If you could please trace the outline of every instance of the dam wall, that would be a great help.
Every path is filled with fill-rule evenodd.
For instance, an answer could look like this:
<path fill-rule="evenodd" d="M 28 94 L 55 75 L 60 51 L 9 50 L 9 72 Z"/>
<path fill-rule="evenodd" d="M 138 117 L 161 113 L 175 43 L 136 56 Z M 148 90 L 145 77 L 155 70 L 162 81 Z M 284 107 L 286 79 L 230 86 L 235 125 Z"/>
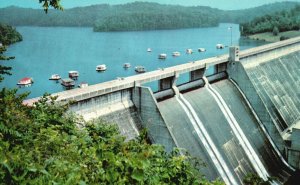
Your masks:
<path fill-rule="evenodd" d="M 265 180 L 271 177 L 277 177 L 276 182 L 280 184 L 287 182 L 294 173 L 294 167 L 300 169 L 300 149 L 299 145 L 300 131 L 300 123 L 299 118 L 300 110 L 300 76 L 300 70 L 300 38 L 295 38 L 242 51 L 235 47 L 230 47 L 230 55 L 223 55 L 170 67 L 128 77 L 123 77 L 107 82 L 86 87 L 82 89 L 76 89 L 54 94 L 58 96 L 58 103 L 72 102 L 70 110 L 81 116 L 86 120 L 99 119 L 103 121 L 117 124 L 121 133 L 129 140 L 138 137 L 140 130 L 146 127 L 149 138 L 153 143 L 162 144 L 169 153 L 175 147 L 179 147 L 182 155 L 186 152 L 199 159 L 207 165 L 200 170 L 211 180 L 220 178 L 227 184 L 243 184 L 243 178 L 249 173 L 255 173 Z M 141 86 L 154 81 L 158 82 L 158 92 L 153 93 L 149 87 Z M 176 83 L 178 78 L 189 73 L 189 80 L 182 84 Z M 205 70 L 213 68 L 214 74 L 207 75 Z M 31 104 L 38 99 L 25 100 L 25 104 Z"/>
<path fill-rule="evenodd" d="M 170 132 L 168 124 L 166 123 L 159 110 L 158 109 L 157 102 L 150 88 L 144 87 L 135 87 L 133 91 L 134 91 L 133 96 L 133 101 L 136 107 L 142 121 L 142 126 L 147 129 L 148 133 L 149 136 L 153 143 L 158 143 L 163 145 L 168 152 L 172 151 L 174 147 L 177 147 L 176 143 L 176 139 L 174 139 L 174 137 Z"/>

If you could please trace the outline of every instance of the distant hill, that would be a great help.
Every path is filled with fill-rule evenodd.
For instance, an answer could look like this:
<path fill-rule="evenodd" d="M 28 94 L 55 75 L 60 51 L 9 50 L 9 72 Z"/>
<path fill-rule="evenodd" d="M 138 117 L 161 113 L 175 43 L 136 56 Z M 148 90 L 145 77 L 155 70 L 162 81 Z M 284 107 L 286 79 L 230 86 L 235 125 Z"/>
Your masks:
<path fill-rule="evenodd" d="M 263 16 L 257 17 L 251 21 L 244 23 L 240 24 L 242 36 L 243 35 L 248 35 L 267 32 L 277 32 L 273 34 L 277 34 L 276 35 L 280 32 L 284 32 L 286 31 L 297 30 L 297 32 L 300 28 L 300 5 L 297 5 L 297 6 L 290 10 L 282 11 L 269 14 Z"/>
<path fill-rule="evenodd" d="M 188 28 L 201 27 L 216 26 L 221 22 L 226 22 L 239 23 L 248 21 L 258 16 L 272 13 L 277 11 L 288 10 L 300 3 L 290 2 L 284 2 L 271 4 L 249 9 L 242 10 L 226 11 L 203 6 L 197 6 L 189 7 L 173 5 L 165 5 L 154 3 L 138 2 L 121 5 L 111 5 L 105 4 L 67 9 L 63 11 L 51 10 L 46 15 L 43 10 L 14 7 L 15 6 L 0 9 L 0 22 L 16 26 L 68 26 L 77 27 L 81 26 L 86 27 L 94 27 L 94 31 L 119 31 L 140 30 L 169 29 Z"/>

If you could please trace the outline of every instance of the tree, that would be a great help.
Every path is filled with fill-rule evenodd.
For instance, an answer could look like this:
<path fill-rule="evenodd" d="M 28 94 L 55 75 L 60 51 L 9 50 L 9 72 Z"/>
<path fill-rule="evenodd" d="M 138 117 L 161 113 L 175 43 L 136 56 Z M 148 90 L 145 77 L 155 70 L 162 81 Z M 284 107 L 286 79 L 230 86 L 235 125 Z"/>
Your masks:
<path fill-rule="evenodd" d="M 39 4 L 40 3 L 44 4 L 42 5 L 44 9 L 44 10 L 47 14 L 49 7 L 53 7 L 55 9 L 63 10 L 63 8 L 60 3 L 60 0 L 39 0 Z"/>
<path fill-rule="evenodd" d="M 111 124 L 105 124 L 98 120 L 90 122 L 85 122 L 77 116 L 67 112 L 67 105 L 58 105 L 55 101 L 56 97 L 44 96 L 32 107 L 27 107 L 21 103 L 27 95 L 16 95 L 16 90 L 1 89 L 0 95 L 0 184 L 116 184 L 208 184 L 223 185 L 221 181 L 209 182 L 198 171 L 200 163 L 195 159 L 188 155 L 181 155 L 178 149 L 170 153 L 166 153 L 163 147 L 159 145 L 153 145 L 147 142 L 146 134 L 141 134 L 140 138 L 126 142 L 124 138 L 119 135 L 117 127 Z"/>
<path fill-rule="evenodd" d="M 272 32 L 274 36 L 277 36 L 279 34 L 279 30 L 277 26 L 274 26 L 273 31 Z"/>

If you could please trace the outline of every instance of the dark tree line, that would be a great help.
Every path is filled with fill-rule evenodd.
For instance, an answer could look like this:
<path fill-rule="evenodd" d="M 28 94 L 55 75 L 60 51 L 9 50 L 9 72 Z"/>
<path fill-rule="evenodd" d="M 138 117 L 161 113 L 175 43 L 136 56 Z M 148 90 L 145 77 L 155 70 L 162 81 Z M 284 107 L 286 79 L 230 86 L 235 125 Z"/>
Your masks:
<path fill-rule="evenodd" d="M 291 10 L 287 11 L 275 12 L 277 13 L 269 14 L 264 16 L 258 17 L 251 21 L 246 23 L 240 24 L 240 27 L 242 35 L 249 35 L 258 33 L 269 32 L 273 32 L 274 35 L 277 35 L 279 31 L 280 32 L 295 30 L 299 30 L 300 28 L 300 6 L 297 6 Z"/>

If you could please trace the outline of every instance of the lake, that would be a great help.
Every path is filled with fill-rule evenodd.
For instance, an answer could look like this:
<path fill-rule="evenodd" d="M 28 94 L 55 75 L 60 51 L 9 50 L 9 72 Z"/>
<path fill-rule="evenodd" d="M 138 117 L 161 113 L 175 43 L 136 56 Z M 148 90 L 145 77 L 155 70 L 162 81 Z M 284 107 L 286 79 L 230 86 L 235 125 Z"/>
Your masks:
<path fill-rule="evenodd" d="M 232 39 L 233 45 L 239 45 L 241 50 L 265 44 L 264 42 L 249 40 L 240 37 L 239 26 L 236 24 L 221 24 L 217 27 L 188 29 L 127 32 L 93 32 L 92 28 L 54 27 L 16 27 L 23 37 L 23 41 L 10 46 L 5 54 L 8 56 L 16 56 L 15 60 L 5 61 L 4 65 L 13 67 L 12 76 L 5 76 L 5 80 L 0 85 L 2 87 L 17 88 L 17 82 L 24 77 L 33 77 L 34 83 L 31 87 L 19 88 L 19 93 L 29 91 L 31 92 L 28 98 L 31 98 L 43 95 L 45 92 L 52 93 L 65 90 L 60 83 L 48 80 L 52 74 L 60 74 L 62 78 L 68 78 L 68 71 L 73 70 L 79 71 L 80 75 L 76 83 L 87 82 L 91 85 L 115 79 L 118 77 L 123 77 L 135 75 L 134 66 L 142 65 L 149 71 L 176 65 L 192 61 L 220 55 L 228 52 L 228 48 L 222 49 L 216 49 L 216 44 L 220 43 L 226 45 L 230 45 Z M 106 64 L 107 68 L 106 72 L 96 72 L 95 67 L 100 64 Z M 168 56 L 166 60 L 159 60 L 158 55 L 165 52 Z M 172 57 L 173 51 L 179 51 L 182 55 L 178 57 Z M 127 69 L 123 69 L 123 63 L 131 63 L 131 68 Z M 193 49 L 194 54 L 186 54 L 185 51 L 189 48 Z M 198 53 L 197 48 L 206 48 L 206 52 Z M 153 52 L 147 52 L 147 48 L 151 48 Z M 149 84 L 154 90 L 156 85 Z M 227 28 L 232 26 L 232 31 Z"/>

